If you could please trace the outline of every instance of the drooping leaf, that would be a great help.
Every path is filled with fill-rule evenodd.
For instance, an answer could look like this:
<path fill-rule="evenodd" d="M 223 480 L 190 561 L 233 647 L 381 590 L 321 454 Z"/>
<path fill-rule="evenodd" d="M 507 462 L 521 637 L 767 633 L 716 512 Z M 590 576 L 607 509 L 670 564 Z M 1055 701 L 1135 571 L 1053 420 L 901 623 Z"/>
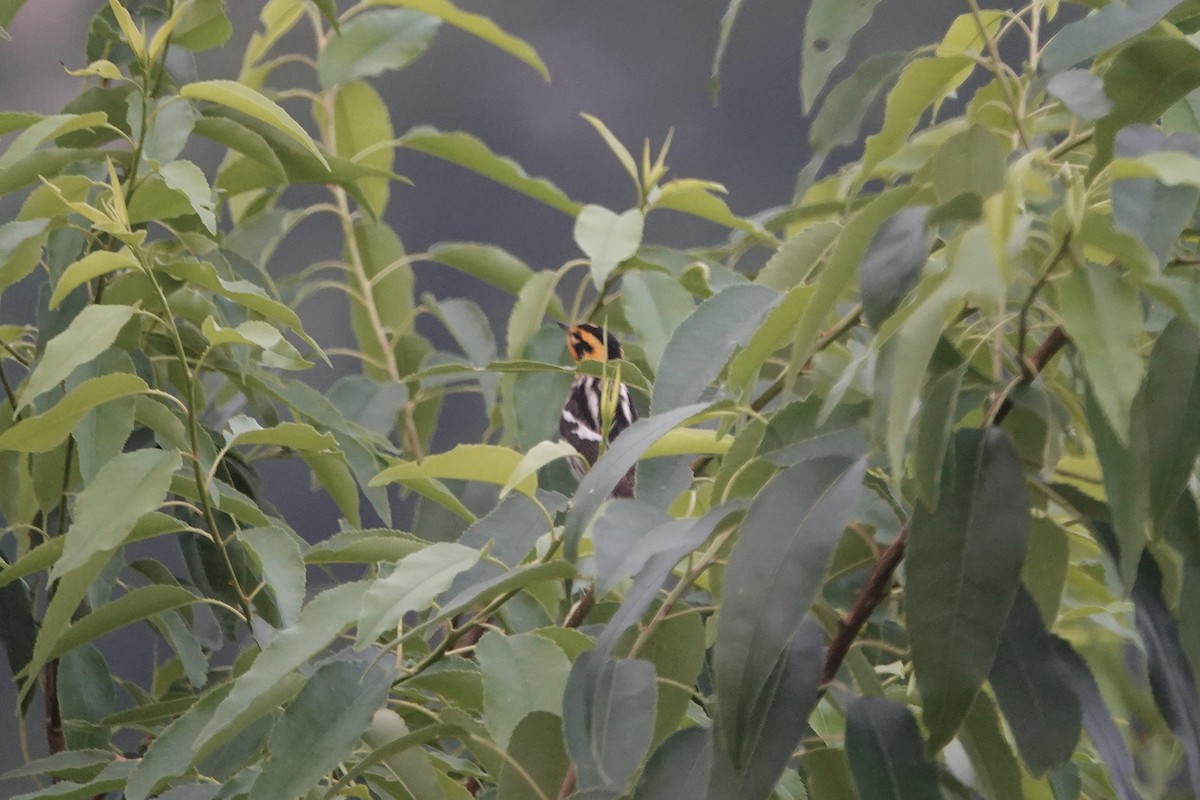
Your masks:
<path fill-rule="evenodd" d="M 784 772 L 808 726 L 808 721 L 818 701 L 821 669 L 824 661 L 825 639 L 819 624 L 810 617 L 803 623 L 778 659 L 761 692 L 755 699 L 751 726 L 740 735 L 718 723 L 715 741 L 712 750 L 712 767 L 707 800 L 766 800 Z"/>
<path fill-rule="evenodd" d="M 394 133 L 388 108 L 381 96 L 366 81 L 356 80 L 339 85 L 333 100 L 332 125 L 337 154 L 357 164 L 386 173 L 392 173 L 395 158 L 394 145 Z M 358 183 L 369 210 L 375 219 L 379 218 L 386 208 L 390 192 L 391 178 L 383 174 L 376 177 L 363 177 Z M 325 124 L 326 131 L 330 126 L 328 120 Z M 377 284 L 374 288 L 378 293 L 380 288 Z"/>
<path fill-rule="evenodd" d="M 842 62 L 848 52 L 851 39 L 864 26 L 869 22 L 879 0 L 859 0 L 850 5 L 834 0 L 817 0 L 808 8 L 804 27 L 804 39 L 802 52 L 800 85 L 804 113 L 808 113 L 834 69 Z"/>
<path fill-rule="evenodd" d="M 346 759 L 370 723 L 375 712 L 384 705 L 393 675 L 393 667 L 386 661 L 374 662 L 334 661 L 319 668 L 273 726 L 268 744 L 271 755 L 252 786 L 251 792 L 262 797 L 294 797 L 302 795 L 319 782 L 322 776 Z"/>
<path fill-rule="evenodd" d="M 436 17 L 410 10 L 396 9 L 378 9 L 356 15 L 340 25 L 340 29 L 321 50 L 317 60 L 319 81 L 325 89 L 360 78 L 373 76 L 389 70 L 397 70 L 406 66 L 425 52 L 442 22 Z"/>
<path fill-rule="evenodd" d="M 1137 782 L 1135 768 L 1127 745 L 1100 693 L 1096 680 L 1085 662 L 1066 641 L 1058 637 L 1052 637 L 1051 643 L 1060 667 L 1079 701 L 1083 726 L 1105 765 L 1107 774 L 1119 800 L 1135 800 L 1141 796 L 1136 788 Z"/>
<path fill-rule="evenodd" d="M 480 140 L 468 134 L 460 132 L 443 132 L 427 126 L 420 126 L 410 130 L 399 139 L 398 144 L 455 163 L 572 216 L 577 216 L 582 206 L 569 198 L 562 191 L 545 179 L 529 177 L 522 167 L 512 160 L 495 154 Z"/>
<path fill-rule="evenodd" d="M 247 529 L 238 533 L 238 540 L 249 548 L 258 559 L 265 583 L 272 588 L 282 623 L 286 626 L 296 624 L 305 595 L 306 584 L 304 564 L 300 546 L 294 533 L 281 527 Z"/>
<path fill-rule="evenodd" d="M 561 720 L 556 714 L 536 710 L 527 715 L 517 726 L 512 735 L 508 750 L 512 759 L 524 769 L 525 775 L 520 774 L 512 764 L 506 763 L 497 779 L 496 800 L 540 800 L 541 796 L 552 797 L 561 787 L 570 764 L 566 753 Z M 529 778 L 536 786 L 529 786 Z"/>
<path fill-rule="evenodd" d="M 476 277 L 513 295 L 517 295 L 534 273 L 525 263 L 503 249 L 490 245 L 460 242 L 443 242 L 430 249 L 423 257 Z"/>
<path fill-rule="evenodd" d="M 866 462 L 832 456 L 799 463 L 779 474 L 758 493 L 745 518 L 724 575 L 723 599 L 713 658 L 716 690 L 719 701 L 717 718 L 727 752 L 738 771 L 745 767 L 749 755 L 745 748 L 762 713 L 759 702 L 782 655 L 793 640 L 821 587 L 831 556 L 860 493 Z M 764 574 L 763 565 L 772 565 Z"/>
<path fill-rule="evenodd" d="M 840 146 L 853 144 L 859 138 L 865 117 L 881 91 L 885 90 L 896 78 L 906 59 L 905 53 L 892 52 L 874 55 L 863 61 L 849 77 L 835 85 L 821 106 L 809 129 L 809 140 L 814 154 L 822 154 Z"/>
<path fill-rule="evenodd" d="M 876 329 L 892 314 L 917 283 L 929 252 L 929 240 L 926 225 L 928 206 L 915 206 L 902 209 L 880 225 L 863 257 L 859 270 L 859 279 L 865 318 Z"/>
<path fill-rule="evenodd" d="M 986 692 L 979 692 L 976 697 L 958 735 L 975 771 L 977 785 L 988 797 L 1023 797 L 1021 768 L 1010 744 L 1005 736 L 997 710 L 991 696 Z"/>
<path fill-rule="evenodd" d="M 523 40 L 504 31 L 489 17 L 465 11 L 457 7 L 447 0 L 372 0 L 373 5 L 399 6 L 436 17 L 481 39 L 522 61 L 534 69 L 549 83 L 550 77 L 549 72 L 534 48 Z"/>
<path fill-rule="evenodd" d="M 1012 732 L 1022 758 L 1031 773 L 1037 776 L 1066 762 L 1074 751 L 1081 732 L 1081 712 L 1079 700 L 1059 665 L 1054 642 L 1056 638 L 1047 631 L 1037 607 L 1027 592 L 1022 589 L 1017 593 L 1000 639 L 995 661 L 989 676 L 999 706 Z"/>
<path fill-rule="evenodd" d="M 928 748 L 935 752 L 952 739 L 992 667 L 1008 610 L 1016 594 L 1028 536 L 1030 512 L 1019 456 L 1005 433 L 994 429 L 961 429 L 956 435 L 943 468 L 939 503 L 935 511 L 920 505 L 912 517 L 906 563 L 906 616 L 912 645 L 914 670 L 924 706 L 923 721 L 929 733 Z"/>
<path fill-rule="evenodd" d="M 593 651 L 579 655 L 572 667 L 562 699 L 564 728 L 568 752 L 576 766 L 579 788 L 584 789 L 622 790 L 644 758 L 651 742 L 657 693 L 655 667 L 646 661 L 610 659 Z"/>
<path fill-rule="evenodd" d="M 923 741 L 915 719 L 907 707 L 881 697 L 863 696 L 850 699 L 846 709 L 846 750 L 855 783 L 861 797 L 897 800 L 904 800 L 935 797 L 939 794 L 937 766 L 925 757 Z"/>

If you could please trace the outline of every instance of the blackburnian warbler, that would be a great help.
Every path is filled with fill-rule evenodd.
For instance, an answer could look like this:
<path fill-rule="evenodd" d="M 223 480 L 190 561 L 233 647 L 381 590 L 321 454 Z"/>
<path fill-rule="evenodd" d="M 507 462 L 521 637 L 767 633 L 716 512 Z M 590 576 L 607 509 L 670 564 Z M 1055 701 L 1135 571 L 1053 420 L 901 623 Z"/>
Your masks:
<path fill-rule="evenodd" d="M 631 404 L 627 388 L 620 380 L 619 370 L 615 377 L 607 375 L 603 377 L 576 375 L 560 415 L 559 428 L 560 437 L 576 449 L 582 457 L 570 459 L 571 470 L 578 479 L 594 464 L 602 449 L 601 443 L 609 443 L 637 419 L 636 411 Z M 585 323 L 571 326 L 562 325 L 566 333 L 568 350 L 575 362 L 590 359 L 604 363 L 621 359 L 624 353 L 616 337 L 594 325 Z M 633 497 L 636 479 L 635 468 L 631 468 L 613 490 L 612 497 Z"/>

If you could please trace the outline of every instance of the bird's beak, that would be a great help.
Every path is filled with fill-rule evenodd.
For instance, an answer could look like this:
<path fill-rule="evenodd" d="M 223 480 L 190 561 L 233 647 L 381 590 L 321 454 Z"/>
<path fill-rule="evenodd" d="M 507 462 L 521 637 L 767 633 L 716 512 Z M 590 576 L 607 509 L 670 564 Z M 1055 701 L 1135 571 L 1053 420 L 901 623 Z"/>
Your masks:
<path fill-rule="evenodd" d="M 556 322 L 556 323 L 561 329 L 565 331 L 569 329 L 570 326 L 561 322 Z"/>

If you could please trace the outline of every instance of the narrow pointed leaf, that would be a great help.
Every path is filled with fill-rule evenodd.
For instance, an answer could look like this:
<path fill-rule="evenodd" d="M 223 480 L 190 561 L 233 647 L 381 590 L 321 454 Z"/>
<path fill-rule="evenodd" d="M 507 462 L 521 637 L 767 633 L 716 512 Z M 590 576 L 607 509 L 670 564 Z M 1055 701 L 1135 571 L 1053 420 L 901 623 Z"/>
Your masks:
<path fill-rule="evenodd" d="M 848 703 L 846 711 L 846 750 L 855 784 L 861 796 L 881 800 L 920 800 L 939 796 L 937 765 L 925 757 L 922 737 L 914 717 L 907 707 L 881 697 L 864 696 L 854 698 Z"/>
<path fill-rule="evenodd" d="M 834 70 L 848 54 L 851 38 L 870 21 L 879 0 L 860 0 L 848 5 L 838 0 L 816 0 L 810 6 L 805 20 L 800 83 L 804 112 L 808 113 Z"/>
<path fill-rule="evenodd" d="M 1003 632 L 995 661 L 989 677 L 999 706 L 1007 721 L 1023 760 L 1031 773 L 1037 776 L 1066 762 L 1074 751 L 1081 732 L 1081 712 L 1079 700 L 1059 663 L 1054 644 L 1055 637 L 1048 632 L 1031 597 L 1023 590 L 1017 594 Z"/>
<path fill-rule="evenodd" d="M 934 512 L 920 505 L 912 519 L 907 557 L 906 605 L 917 685 L 924 703 L 924 722 L 929 734 L 929 749 L 936 752 L 952 739 L 991 669 L 1006 618 L 1018 588 L 1030 522 L 1029 502 L 1023 479 L 1020 458 L 1006 434 L 995 429 L 958 431 L 943 469 L 939 504 Z"/>
<path fill-rule="evenodd" d="M 180 88 L 179 95 L 185 98 L 210 101 L 236 110 L 267 124 L 289 137 L 310 153 L 328 170 L 329 164 L 308 133 L 281 107 L 251 87 L 237 81 L 223 80 L 212 80 L 188 84 Z"/>
<path fill-rule="evenodd" d="M 436 596 L 448 588 L 456 575 L 475 564 L 480 557 L 480 551 L 454 543 L 439 542 L 402 559 L 391 574 L 372 583 L 363 597 L 356 648 L 362 650 L 386 631 L 393 629 L 407 612 L 426 609 Z"/>
<path fill-rule="evenodd" d="M 714 653 L 715 686 L 719 702 L 717 718 L 725 745 L 736 769 L 746 765 L 747 752 L 737 749 L 750 740 L 766 685 L 822 587 L 827 567 L 859 496 L 866 462 L 834 456 L 802 462 L 779 474 L 759 492 L 746 515 L 725 572 L 723 598 Z"/>
<path fill-rule="evenodd" d="M 91 361 L 113 344 L 122 328 L 131 320 L 135 310 L 132 306 L 118 305 L 89 305 L 79 312 L 66 329 L 48 342 L 44 353 L 31 375 L 22 394 L 18 411 L 68 377 L 75 368 Z"/>

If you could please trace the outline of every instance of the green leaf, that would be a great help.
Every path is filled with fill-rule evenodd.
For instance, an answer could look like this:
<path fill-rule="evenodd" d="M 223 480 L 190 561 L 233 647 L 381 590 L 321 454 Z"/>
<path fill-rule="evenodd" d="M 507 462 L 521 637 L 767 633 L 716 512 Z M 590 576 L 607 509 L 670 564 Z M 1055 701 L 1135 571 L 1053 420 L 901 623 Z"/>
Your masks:
<path fill-rule="evenodd" d="M 582 206 L 569 198 L 555 186 L 545 179 L 529 177 L 522 167 L 512 160 L 495 154 L 479 139 L 462 132 L 443 132 L 428 126 L 419 126 L 410 130 L 398 140 L 398 144 L 451 162 L 477 173 L 574 217 L 578 214 Z"/>
<path fill-rule="evenodd" d="M 120 546 L 142 516 L 156 509 L 162 502 L 169 489 L 172 476 L 181 465 L 181 456 L 177 451 L 142 450 L 119 454 L 100 469 L 95 478 L 76 498 L 72 525 L 67 529 L 63 554 L 50 573 L 52 579 L 65 579 L 97 554 L 110 553 Z"/>
<path fill-rule="evenodd" d="M 815 281 L 815 289 L 808 305 L 796 321 L 793 340 L 792 373 L 798 372 L 815 351 L 821 325 L 834 309 L 839 298 L 855 277 L 863 257 L 878 227 L 886 219 L 910 203 L 918 191 L 914 187 L 906 186 L 885 191 L 867 205 L 845 226 L 835 243 L 827 265 Z"/>
<path fill-rule="evenodd" d="M 189 161 L 180 160 L 161 165 L 158 171 L 166 187 L 182 195 L 208 231 L 212 234 L 216 234 L 216 198 L 203 173 L 198 166 Z"/>
<path fill-rule="evenodd" d="M 526 346 L 534 334 L 541 328 L 544 317 L 548 313 L 559 320 L 565 320 L 565 313 L 556 291 L 560 275 L 556 272 L 547 270 L 534 273 L 528 276 L 518 293 L 516 302 L 508 320 L 506 339 L 506 348 L 509 359 L 519 359 L 525 357 Z"/>
<path fill-rule="evenodd" d="M 549 83 L 550 77 L 549 72 L 534 48 L 525 41 L 505 32 L 488 17 L 464 11 L 446 0 L 372 0 L 372 5 L 388 5 L 411 9 L 436 17 L 481 39 L 527 64 L 533 68 Z"/>
<path fill-rule="evenodd" d="M 869 22 L 880 0 L 859 0 L 849 5 L 839 0 L 814 0 L 806 15 L 801 63 L 801 75 L 800 86 L 804 113 L 808 114 L 831 74 L 847 55 L 850 43 L 855 34 Z"/>
<path fill-rule="evenodd" d="M 190 0 L 183 4 L 169 43 L 197 52 L 221 46 L 228 40 L 232 33 L 232 25 L 227 15 L 224 0 Z"/>
<path fill-rule="evenodd" d="M 925 507 L 936 509 L 939 503 L 943 463 L 956 419 L 959 394 L 966 371 L 965 365 L 936 377 L 927 387 L 917 421 L 915 450 L 913 454 L 915 475 L 920 498 Z"/>
<path fill-rule="evenodd" d="M 818 156 L 840 146 L 850 145 L 858 140 L 865 117 L 881 91 L 885 90 L 896 78 L 906 59 L 906 54 L 893 52 L 874 55 L 863 61 L 850 76 L 836 85 L 830 92 L 811 124 L 809 130 L 809 140 L 813 154 Z"/>
<path fill-rule="evenodd" d="M 618 483 L 635 464 L 648 447 L 669 431 L 707 408 L 708 403 L 697 403 L 640 419 L 624 431 L 601 456 L 580 482 L 564 524 L 563 534 L 564 552 L 569 561 L 575 561 L 578 555 L 579 543 L 587 526 Z"/>
<path fill-rule="evenodd" d="M 41 259 L 43 247 L 47 239 L 46 230 L 49 224 L 48 219 L 35 219 L 31 220 L 10 222 L 0 227 L 0 292 L 24 279 L 36 268 Z"/>
<path fill-rule="evenodd" d="M 428 543 L 410 534 L 383 529 L 371 530 L 345 530 L 313 545 L 304 555 L 305 564 L 353 563 L 366 564 L 381 561 L 397 561 L 429 545 Z"/>
<path fill-rule="evenodd" d="M 1141 0 L 1141 2 L 1108 5 L 1085 17 L 1062 27 L 1045 46 L 1041 58 L 1041 64 L 1046 73 L 1052 75 L 1096 56 L 1106 50 L 1131 39 L 1153 27 L 1177 6 L 1181 4 L 1182 0 Z"/>
<path fill-rule="evenodd" d="M 654 752 L 641 776 L 633 800 L 676 800 L 681 797 L 705 797 L 708 789 L 708 778 L 712 757 L 712 733 L 708 728 L 688 727 L 675 732 Z"/>
<path fill-rule="evenodd" d="M 510 757 L 525 770 L 525 775 L 519 774 L 513 764 L 506 762 L 500 773 L 497 785 L 496 800 L 540 800 L 544 797 L 554 797 L 562 785 L 570 763 L 565 750 L 561 719 L 554 713 L 535 711 L 526 716 L 513 731 L 508 749 Z M 532 778 L 535 787 L 529 785 L 528 778 Z"/>
<path fill-rule="evenodd" d="M 854 785 L 847 758 L 844 749 L 819 748 L 807 751 L 802 759 L 807 785 L 814 800 L 858 800 L 858 795 Z"/>
<path fill-rule="evenodd" d="M 755 334 L 766 314 L 783 299 L 779 293 L 761 286 L 746 284 L 727 288 L 700 304 L 685 321 L 679 324 L 664 350 L 660 369 L 655 382 L 651 413 L 658 414 L 696 400 L 718 376 L 735 347 L 744 346 Z"/>
<path fill-rule="evenodd" d="M 6 581 L 0 588 L 0 637 L 10 670 L 15 674 L 21 671 L 31 659 L 38 633 L 38 627 L 34 617 L 28 587 L 14 579 Z M 14 568 L 8 565 L 0 575 L 5 577 Z M 10 772 L 0 775 L 0 780 L 12 776 Z"/>
<path fill-rule="evenodd" d="M 128 252 L 124 250 L 118 252 L 99 250 L 90 253 L 66 268 L 59 278 L 49 302 L 49 307 L 56 308 L 73 289 L 99 276 L 121 269 L 138 269 L 139 265 L 136 259 Z"/>
<path fill-rule="evenodd" d="M 934 190 L 939 202 L 946 202 L 964 193 L 973 193 L 984 200 L 1004 188 L 1006 173 L 1006 159 L 998 138 L 989 128 L 976 124 L 951 137 L 938 148 L 932 161 Z"/>
<path fill-rule="evenodd" d="M 854 781 L 861 796 L 882 800 L 915 800 L 939 796 L 937 765 L 925 758 L 921 734 L 914 717 L 906 706 L 881 697 L 864 696 L 852 698 L 846 706 L 846 751 Z"/>
<path fill-rule="evenodd" d="M 282 682 L 291 672 L 322 651 L 356 619 L 362 598 L 369 584 L 360 582 L 337 585 L 320 593 L 305 606 L 296 624 L 277 632 L 265 646 L 248 669 L 234 681 L 232 688 L 220 702 L 194 738 L 192 750 L 195 754 L 210 740 L 230 728 L 240 729 L 256 719 L 274 710 L 275 706 L 263 707 L 270 690 Z"/>
<path fill-rule="evenodd" d="M 1023 761 L 1035 777 L 1066 762 L 1078 744 L 1081 728 L 1080 702 L 1059 666 L 1054 644 L 1055 639 L 1048 631 L 1032 598 L 1023 590 L 1017 593 L 1000 639 L 995 661 L 989 676 L 999 706 L 1012 732 Z"/>
<path fill-rule="evenodd" d="M 525 454 L 517 465 L 509 479 L 502 489 L 500 494 L 502 498 L 523 481 L 532 476 L 536 475 L 541 468 L 557 460 L 574 456 L 578 456 L 578 451 L 568 442 L 559 440 L 551 441 L 547 440 L 538 443 Z"/>
<path fill-rule="evenodd" d="M 114 373 L 86 380 L 74 387 L 57 403 L 42 414 L 22 419 L 0 435 L 0 450 L 41 453 L 51 450 L 67 438 L 75 427 L 96 407 L 117 399 L 147 392 L 149 388 L 141 378 L 127 373 Z"/>
<path fill-rule="evenodd" d="M 642 242 L 644 219 L 642 212 L 635 208 L 620 214 L 598 205 L 586 205 L 579 211 L 574 228 L 574 241 L 591 261 L 591 274 L 594 285 L 599 289 L 603 289 L 609 277 L 619 264 L 636 254 Z"/>
<path fill-rule="evenodd" d="M 842 229 L 839 223 L 825 220 L 807 227 L 785 242 L 770 258 L 756 277 L 756 283 L 781 291 L 787 291 L 807 280 L 828 255 Z M 623 286 L 629 285 L 627 277 Z"/>
<path fill-rule="evenodd" d="M 695 308 L 693 297 L 674 277 L 654 272 L 630 272 L 623 276 L 621 286 L 622 299 L 629 322 L 638 335 L 638 339 L 648 363 L 653 371 L 658 371 L 663 353 L 674 331 Z"/>
<path fill-rule="evenodd" d="M 496 632 L 484 635 L 475 649 L 483 679 L 484 701 L 484 723 L 492 737 L 501 747 L 507 748 L 520 722 L 530 713 L 541 711 L 557 714 L 561 711 L 571 663 L 561 649 L 549 639 L 530 633 L 508 636 Z"/>
<path fill-rule="evenodd" d="M 516 296 L 534 273 L 525 263 L 503 249 L 496 246 L 461 242 L 442 242 L 423 254 L 423 259 L 443 264 L 484 281 Z"/>
<path fill-rule="evenodd" d="M 1162 574 L 1155 559 L 1147 551 L 1141 557 L 1133 590 L 1137 631 L 1146 650 L 1150 683 L 1154 700 L 1162 717 L 1176 737 L 1183 752 L 1192 793 L 1200 792 L 1200 696 L 1195 678 L 1180 641 L 1178 625 L 1163 599 Z"/>
<path fill-rule="evenodd" d="M 305 595 L 306 581 L 304 562 L 299 543 L 295 534 L 281 527 L 243 529 L 237 535 L 237 540 L 248 548 L 257 558 L 265 583 L 272 589 L 281 620 L 286 628 L 297 623 Z"/>
<path fill-rule="evenodd" d="M 1193 185 L 1169 185 L 1188 171 L 1172 164 L 1164 177 L 1166 181 L 1147 178 L 1114 180 L 1112 187 L 1112 205 L 1113 219 L 1117 226 L 1136 235 L 1156 255 L 1159 269 L 1167 264 L 1179 235 L 1187 224 L 1200 196 L 1200 187 Z M 1193 136 L 1179 134 L 1168 137 L 1150 126 L 1130 126 L 1118 132 L 1115 143 L 1116 155 L 1121 159 L 1145 156 L 1164 157 L 1187 155 L 1194 157 L 1200 156 L 1200 140 Z"/>
<path fill-rule="evenodd" d="M 1144 396 L 1150 492 L 1150 511 L 1156 531 L 1163 531 L 1167 517 L 1186 487 L 1200 452 L 1200 432 L 1190 422 L 1200 416 L 1200 337 L 1195 328 L 1177 318 L 1171 321 L 1156 340 L 1150 356 L 1148 372 L 1142 392 Z"/>
<path fill-rule="evenodd" d="M 875 233 L 862 259 L 858 272 L 865 319 L 876 331 L 884 321 L 889 318 L 917 284 L 929 254 L 930 238 L 926 225 L 929 206 L 910 206 L 902 209 L 883 221 Z"/>
<path fill-rule="evenodd" d="M 1034 517 L 1032 524 L 1026 557 L 1022 570 L 1021 581 L 1037 606 L 1047 626 L 1052 626 L 1057 617 L 1069 566 L 1069 544 L 1066 532 L 1051 520 L 1044 517 Z"/>
<path fill-rule="evenodd" d="M 751 733 L 762 717 L 759 702 L 780 659 L 797 633 L 806 614 L 820 592 L 828 565 L 861 491 L 866 461 L 833 456 L 804 461 L 778 474 L 757 495 L 744 520 L 723 577 L 723 597 L 713 658 L 718 708 L 717 716 L 725 747 L 736 769 L 742 770 L 750 760 Z"/>
<path fill-rule="evenodd" d="M 317 352 L 321 353 L 320 346 L 304 331 L 297 313 L 284 303 L 271 298 L 263 288 L 247 280 L 227 280 L 221 277 L 211 263 L 187 261 L 164 264 L 161 269 L 174 277 L 197 285 L 204 289 L 214 292 L 260 314 L 267 319 L 280 323 L 290 328 Z"/>
<path fill-rule="evenodd" d="M 1165 111 L 1200 85 L 1200 52 L 1184 39 L 1154 38 L 1138 41 L 1122 49 L 1112 61 L 1104 75 L 1104 90 L 1113 105 L 1113 111 L 1096 124 L 1094 139 L 1095 147 L 1089 171 L 1094 174 L 1111 160 L 1114 139 L 1119 130 L 1133 123 L 1154 124 Z"/>
<path fill-rule="evenodd" d="M 936 752 L 953 738 L 994 661 L 1004 622 L 1017 591 L 1029 528 L 1029 501 L 1024 484 L 1020 458 L 1006 434 L 996 429 L 963 429 L 957 432 L 943 469 L 939 505 L 934 512 L 920 504 L 912 518 L 907 556 L 906 615 L 912 646 L 914 670 L 924 707 L 923 720 L 929 735 L 928 748 Z"/>
<path fill-rule="evenodd" d="M 355 648 L 362 651 L 386 631 L 394 629 L 407 612 L 424 610 L 430 606 L 437 595 L 446 590 L 457 575 L 475 564 L 481 556 L 480 551 L 453 543 L 440 542 L 405 557 L 398 562 L 392 574 L 371 583 L 363 598 L 359 615 L 359 627 Z"/>
<path fill-rule="evenodd" d="M 694 686 L 705 661 L 705 626 L 697 615 L 667 617 L 659 624 L 639 652 L 639 657 L 654 664 L 659 680 L 658 700 L 655 716 L 655 726 L 652 744 L 658 744 L 679 728 L 692 701 L 692 694 L 685 687 Z"/>
<path fill-rule="evenodd" d="M 653 732 L 657 690 L 654 666 L 642 660 L 618 660 L 590 651 L 580 655 L 572 667 L 562 699 L 564 730 L 568 752 L 576 767 L 579 788 L 621 791 L 640 765 L 649 748 Z"/>
<path fill-rule="evenodd" d="M 253 796 L 278 798 L 304 796 L 312 786 L 321 785 L 321 778 L 349 756 L 377 710 L 385 705 L 394 669 L 384 662 L 365 668 L 362 662 L 335 661 L 322 666 L 308 679 L 303 689 L 273 726 L 268 744 L 271 755 L 250 790 Z"/>
<path fill-rule="evenodd" d="M 710 72 L 709 87 L 714 106 L 717 102 L 720 88 L 720 73 L 734 24 L 745 0 L 730 0 L 728 5 L 720 21 L 718 42 L 715 50 Z"/>
<path fill-rule="evenodd" d="M 1065 679 L 1078 699 L 1081 709 L 1082 723 L 1105 767 L 1108 778 L 1119 800 L 1137 800 L 1142 796 L 1135 788 L 1137 784 L 1136 770 L 1125 740 L 1101 694 L 1095 678 L 1085 662 L 1066 641 L 1058 637 L 1051 637 L 1051 643 Z"/>
<path fill-rule="evenodd" d="M 709 797 L 743 800 L 767 800 L 790 762 L 808 728 L 808 721 L 818 703 L 820 678 L 825 652 L 825 640 L 819 624 L 810 617 L 804 623 L 778 659 L 760 695 L 755 699 L 754 724 L 740 739 L 718 722 L 716 745 L 713 749 Z M 741 764 L 735 754 L 742 753 Z"/>
<path fill-rule="evenodd" d="M 133 769 L 133 764 L 128 761 L 115 761 L 108 764 L 99 774 L 83 783 L 61 782 L 56 784 L 51 788 L 45 788 L 29 793 L 11 796 L 10 800 L 83 800 L 98 796 L 103 796 L 111 792 L 120 790 L 126 779 Z"/>
<path fill-rule="evenodd" d="M 0 159 L 0 171 L 6 171 L 23 162 L 27 165 L 36 148 L 46 141 L 57 138 L 71 132 L 101 126 L 107 122 L 107 115 L 100 111 L 82 114 L 63 114 L 44 117 L 26 127 L 11 143 Z M 48 173 L 44 177 L 52 177 Z"/>
<path fill-rule="evenodd" d="M 1136 288 L 1126 281 L 1115 267 L 1090 265 L 1073 271 L 1055 283 L 1058 309 L 1062 316 L 1064 329 L 1082 357 L 1092 392 L 1118 440 L 1123 443 L 1129 442 L 1130 412 L 1144 372 L 1144 365 L 1137 345 L 1144 329 L 1142 307 Z"/>
<path fill-rule="evenodd" d="M 84 616 L 60 633 L 50 653 L 51 658 L 58 657 L 70 650 L 134 622 L 140 621 L 169 610 L 201 602 L 201 598 L 181 586 L 153 585 L 138 588 Z"/>
<path fill-rule="evenodd" d="M 959 740 L 963 745 L 974 769 L 978 786 L 987 797 L 1024 798 L 1021 769 L 1003 730 L 995 705 L 988 693 L 980 692 L 976 697 L 958 735 Z"/>
<path fill-rule="evenodd" d="M 328 170 L 329 164 L 308 133 L 281 107 L 248 85 L 230 80 L 212 80 L 187 84 L 180 88 L 179 97 L 213 102 L 243 113 L 272 127 L 290 138 L 306 150 Z"/>
<path fill-rule="evenodd" d="M 113 344 L 121 330 L 132 317 L 135 311 L 133 307 L 121 305 L 89 305 L 79 312 L 64 331 L 55 336 L 47 344 L 43 355 L 30 376 L 22 393 L 18 411 L 67 378 L 75 368 L 91 361 Z"/>
<path fill-rule="evenodd" d="M 1047 84 L 1047 91 L 1056 98 L 1073 114 L 1085 122 L 1095 121 L 1107 115 L 1112 109 L 1112 104 L 1105 93 L 1102 78 L 1086 69 L 1071 69 L 1054 75 Z"/>
<path fill-rule="evenodd" d="M 386 71 L 402 69 L 425 52 L 441 24 L 439 19 L 417 11 L 394 9 L 380 9 L 359 14 L 340 25 L 340 29 L 320 51 L 317 61 L 318 77 L 322 87 L 329 88 L 361 78 L 378 75 Z"/>

